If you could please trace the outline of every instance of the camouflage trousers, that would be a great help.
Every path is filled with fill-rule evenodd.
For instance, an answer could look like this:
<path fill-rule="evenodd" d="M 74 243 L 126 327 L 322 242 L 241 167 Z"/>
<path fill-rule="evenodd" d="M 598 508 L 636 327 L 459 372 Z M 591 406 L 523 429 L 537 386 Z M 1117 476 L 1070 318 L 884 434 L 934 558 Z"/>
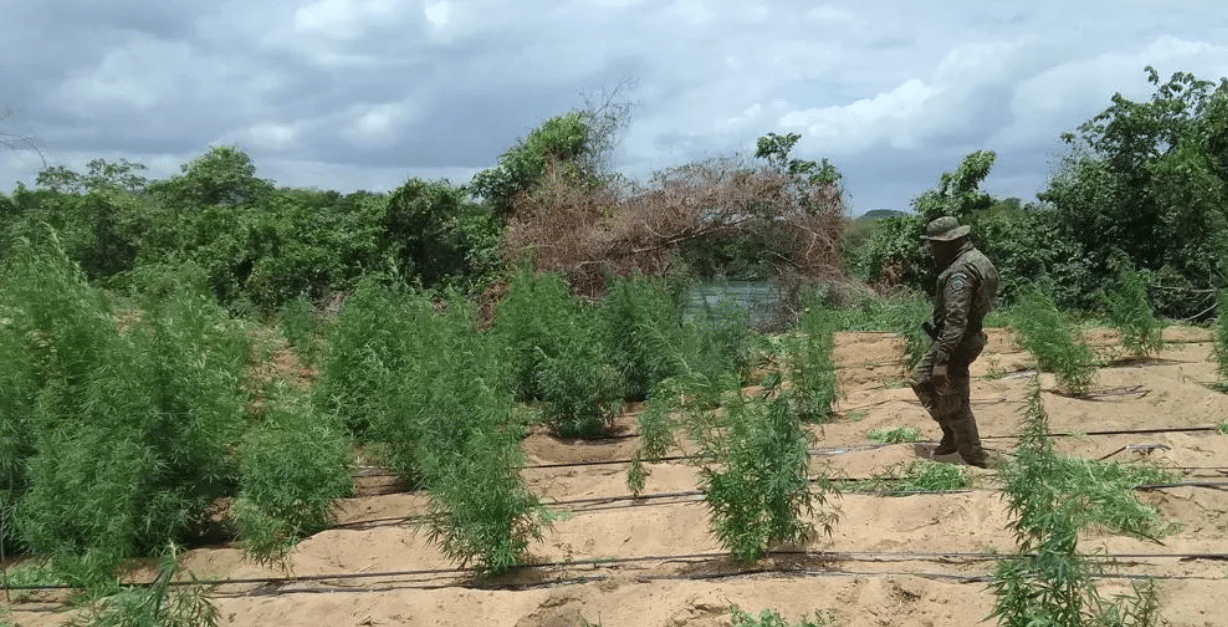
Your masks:
<path fill-rule="evenodd" d="M 970 407 L 970 381 L 969 366 L 982 352 L 986 343 L 986 336 L 979 332 L 965 337 L 948 361 L 948 385 L 940 391 L 932 381 L 932 372 L 937 354 L 936 345 L 932 344 L 928 351 L 913 369 L 911 385 L 916 395 L 929 414 L 942 428 L 944 436 L 937 452 L 944 454 L 958 451 L 967 463 L 983 466 L 985 457 L 981 447 L 974 416 Z"/>

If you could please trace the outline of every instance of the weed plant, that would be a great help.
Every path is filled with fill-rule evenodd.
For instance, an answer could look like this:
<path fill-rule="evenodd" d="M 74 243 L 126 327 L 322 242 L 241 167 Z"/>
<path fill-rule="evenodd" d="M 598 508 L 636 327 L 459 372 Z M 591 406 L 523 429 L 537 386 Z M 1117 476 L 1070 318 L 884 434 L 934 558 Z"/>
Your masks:
<path fill-rule="evenodd" d="M 677 362 L 672 354 L 673 348 L 681 344 L 682 330 L 682 314 L 667 283 L 662 279 L 636 275 L 629 277 L 616 277 L 612 279 L 601 303 L 601 313 L 605 326 L 605 335 L 609 343 L 608 353 L 610 362 L 621 376 L 624 384 L 623 399 L 631 401 L 645 400 L 655 384 L 678 373 Z"/>
<path fill-rule="evenodd" d="M 241 473 L 238 495 L 232 513 L 246 553 L 256 563 L 272 564 L 281 561 L 299 538 L 323 529 L 331 522 L 334 502 L 352 493 L 349 457 L 350 439 L 339 419 L 317 411 L 297 388 L 283 384 L 277 387 L 271 398 L 266 401 L 260 423 L 243 436 L 238 453 Z"/>
<path fill-rule="evenodd" d="M 361 403 L 369 411 L 361 441 L 382 444 L 392 465 L 405 481 L 420 484 L 430 492 L 432 519 L 429 536 L 442 547 L 447 556 L 462 564 L 474 563 L 481 573 L 498 573 L 519 562 L 529 542 L 539 537 L 547 514 L 524 485 L 518 471 L 524 460 L 519 444 L 522 433 L 514 410 L 513 386 L 502 338 L 479 330 L 472 307 L 460 297 L 437 298 L 369 281 L 350 297 L 332 333 L 321 386 L 330 392 L 316 399 L 355 422 L 347 398 Z M 345 368 L 348 363 L 363 368 L 359 373 Z"/>
<path fill-rule="evenodd" d="M 1162 333 L 1163 325 L 1153 312 L 1147 291 L 1147 278 L 1145 274 L 1130 267 L 1130 262 L 1124 258 L 1118 258 L 1115 262 L 1118 272 L 1118 280 L 1114 288 L 1103 293 L 1102 298 L 1109 323 L 1120 332 L 1122 345 L 1130 357 L 1141 358 L 1158 353 L 1163 346 Z"/>
<path fill-rule="evenodd" d="M 836 617 L 835 612 L 830 610 L 826 611 L 816 611 L 813 617 L 802 616 L 797 623 L 790 623 L 773 610 L 763 609 L 757 617 L 745 612 L 735 605 L 731 610 L 731 627 L 828 627 L 835 624 Z"/>
<path fill-rule="evenodd" d="M 150 586 L 127 588 L 105 597 L 92 601 L 86 611 L 68 623 L 69 627 L 214 627 L 219 624 L 218 614 L 202 585 L 181 586 L 171 587 L 171 581 L 177 569 L 175 553 L 171 550 L 163 558 L 154 582 Z"/>
<path fill-rule="evenodd" d="M 1084 396 L 1094 382 L 1097 365 L 1091 350 L 1078 332 L 1058 310 L 1050 298 L 1038 289 L 1029 289 L 1021 292 L 1012 313 L 1012 325 L 1023 348 L 1031 352 L 1035 358 L 1040 369 L 1055 374 L 1060 382 L 1072 396 Z"/>
<path fill-rule="evenodd" d="M 15 452 L 4 478 L 12 521 L 1 525 L 34 555 L 51 556 L 72 585 L 103 586 L 120 558 L 149 552 L 185 536 L 208 515 L 212 500 L 229 492 L 237 473 L 230 447 L 241 433 L 247 397 L 241 385 L 248 354 L 248 340 L 213 302 L 189 286 L 143 301 L 144 310 L 119 322 L 106 301 L 55 246 L 53 237 L 47 247 L 25 244 L 4 270 L 0 309 L 6 312 L 3 343 L 15 350 L 4 354 L 1 398 L 7 409 L 24 409 L 24 413 L 1 416 L 6 449 Z"/>
<path fill-rule="evenodd" d="M 882 473 L 874 475 L 869 481 L 841 484 L 844 489 L 870 490 L 888 496 L 904 496 L 919 492 L 957 490 L 968 488 L 972 485 L 973 477 L 965 467 L 926 460 L 915 460 L 907 464 L 900 463 L 892 466 Z"/>
<path fill-rule="evenodd" d="M 803 517 L 816 516 L 826 534 L 831 534 L 837 514 L 824 510 L 832 486 L 821 482 L 818 492 L 812 492 L 808 474 L 810 437 L 790 410 L 790 399 L 783 394 L 771 399 L 744 399 L 738 390 L 723 407 L 723 417 L 716 428 L 708 421 L 693 428 L 702 447 L 701 483 L 710 512 L 710 524 L 715 534 L 737 561 L 754 563 L 777 542 L 806 542 L 815 532 L 815 526 Z"/>
<path fill-rule="evenodd" d="M 910 443 L 918 441 L 921 435 L 919 428 L 903 426 L 899 427 L 870 429 L 866 434 L 867 439 L 884 444 Z"/>
<path fill-rule="evenodd" d="M 311 367 L 317 364 L 323 350 L 323 339 L 325 335 L 324 325 L 310 298 L 305 295 L 287 301 L 278 311 L 277 320 L 282 334 L 289 342 L 291 347 L 304 365 Z"/>
<path fill-rule="evenodd" d="M 603 434 L 621 405 L 624 387 L 621 375 L 610 363 L 602 321 L 595 312 L 572 295 L 561 276 L 550 273 L 535 275 L 527 268 L 512 278 L 506 297 L 497 310 L 494 325 L 495 335 L 503 341 L 510 359 L 513 389 L 519 401 L 538 400 L 543 402 L 543 418 L 554 433 L 561 437 L 595 437 Z"/>
<path fill-rule="evenodd" d="M 835 363 L 832 358 L 834 347 L 834 321 L 829 311 L 817 300 L 809 299 L 804 302 L 803 312 L 798 321 L 798 335 L 789 339 L 786 344 L 786 368 L 791 385 L 790 396 L 794 405 L 793 410 L 805 423 L 824 423 L 830 419 L 833 404 L 838 399 L 838 383 Z"/>
<path fill-rule="evenodd" d="M 1163 525 L 1154 509 L 1141 504 L 1122 486 L 1101 480 L 1106 476 L 1121 476 L 1119 469 L 1097 475 L 1091 463 L 1069 464 L 1054 453 L 1038 382 L 1034 380 L 1021 430 L 1016 459 L 1002 466 L 1003 496 L 1013 520 L 1010 525 L 1022 554 L 1000 560 L 991 588 L 996 598 L 993 614 L 1005 627 L 1021 627 L 1041 624 L 1068 627 L 1091 625 L 1158 625 L 1158 604 L 1155 587 L 1148 582 L 1135 583 L 1133 594 L 1119 599 L 1115 604 L 1102 599 L 1093 579 L 1099 573 L 1096 565 L 1083 559 L 1077 552 L 1079 531 L 1094 523 L 1109 530 L 1148 537 Z"/>

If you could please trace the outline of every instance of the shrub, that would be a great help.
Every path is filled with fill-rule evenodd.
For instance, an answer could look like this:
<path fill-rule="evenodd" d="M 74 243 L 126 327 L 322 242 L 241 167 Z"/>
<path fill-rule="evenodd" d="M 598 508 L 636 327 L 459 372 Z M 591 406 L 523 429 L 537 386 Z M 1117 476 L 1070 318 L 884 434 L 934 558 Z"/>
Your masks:
<path fill-rule="evenodd" d="M 282 305 L 278 312 L 277 321 L 282 334 L 288 341 L 303 364 L 310 367 L 317 363 L 322 353 L 325 333 L 325 326 L 316 311 L 311 299 L 303 294 Z"/>
<path fill-rule="evenodd" d="M 25 408 L 24 416 L 4 416 L 6 448 L 16 451 L 23 469 L 6 476 L 12 515 L 21 544 L 37 554 L 54 556 L 73 584 L 92 585 L 106 578 L 119 558 L 145 553 L 185 536 L 208 513 L 211 500 L 227 492 L 236 474 L 229 448 L 239 437 L 246 399 L 241 380 L 247 357 L 247 339 L 213 302 L 189 289 L 171 289 L 161 300 L 145 299 L 146 309 L 117 319 L 99 292 L 92 290 L 51 239 L 44 247 L 23 244 L 23 252 L 5 268 L 0 307 L 9 317 L 0 332 L 14 352 L 6 354 L 3 399 L 8 408 Z M 23 431 L 15 439 L 14 425 Z"/>
<path fill-rule="evenodd" d="M 1228 289 L 1223 289 L 1218 292 L 1217 309 L 1217 316 L 1215 326 L 1215 349 L 1214 353 L 1217 367 L 1217 372 L 1222 380 L 1228 380 Z"/>
<path fill-rule="evenodd" d="M 592 437 L 602 434 L 619 407 L 622 391 L 618 373 L 610 366 L 604 335 L 597 315 L 572 296 L 561 276 L 554 274 L 533 275 L 530 270 L 524 269 L 511 280 L 506 297 L 497 310 L 493 331 L 505 343 L 512 362 L 512 381 L 518 400 L 540 400 L 544 402 L 544 419 L 554 433 L 562 437 Z"/>
<path fill-rule="evenodd" d="M 1118 280 L 1116 286 L 1102 295 L 1109 323 L 1120 332 L 1122 344 L 1131 357 L 1140 358 L 1158 353 L 1163 346 L 1162 333 L 1163 326 L 1153 313 L 1147 293 L 1148 286 L 1145 274 L 1131 268 L 1127 259 L 1119 257 L 1116 261 L 1118 272 Z"/>
<path fill-rule="evenodd" d="M 1012 312 L 1012 325 L 1023 348 L 1031 352 L 1042 370 L 1055 373 L 1059 381 L 1072 395 L 1079 396 L 1086 394 L 1095 378 L 1096 363 L 1090 349 L 1067 320 L 1055 307 L 1051 299 L 1039 290 L 1033 289 L 1022 292 Z"/>

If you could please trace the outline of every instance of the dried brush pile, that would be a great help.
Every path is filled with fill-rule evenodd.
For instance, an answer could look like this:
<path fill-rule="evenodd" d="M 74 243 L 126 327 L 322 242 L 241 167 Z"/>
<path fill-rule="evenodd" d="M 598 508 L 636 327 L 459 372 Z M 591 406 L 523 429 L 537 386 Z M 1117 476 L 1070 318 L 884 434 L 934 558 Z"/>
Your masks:
<path fill-rule="evenodd" d="M 645 186 L 618 179 L 601 183 L 577 176 L 567 165 L 549 167 L 539 183 L 516 199 L 514 212 L 509 216 L 505 240 L 508 257 L 531 256 L 539 270 L 563 272 L 576 293 L 593 298 L 604 292 L 607 276 L 658 275 L 667 272 L 683 246 L 741 240 L 759 242 L 765 260 L 781 276 L 791 275 L 811 279 L 831 279 L 840 275 L 839 242 L 846 213 L 839 183 L 816 183 L 794 177 L 767 165 L 749 165 L 740 159 L 715 159 L 657 172 Z"/>

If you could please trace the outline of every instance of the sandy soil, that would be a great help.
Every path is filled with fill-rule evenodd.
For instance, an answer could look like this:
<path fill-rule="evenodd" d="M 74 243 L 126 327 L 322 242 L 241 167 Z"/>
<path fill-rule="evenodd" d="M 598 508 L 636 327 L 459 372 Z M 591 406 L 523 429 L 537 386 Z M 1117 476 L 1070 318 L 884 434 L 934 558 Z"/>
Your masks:
<path fill-rule="evenodd" d="M 993 601 L 984 579 L 995 567 L 989 553 L 1014 551 L 1007 514 L 994 483 L 994 471 L 975 469 L 979 487 L 965 492 L 894 497 L 849 492 L 836 502 L 842 515 L 833 535 L 776 555 L 749 569 L 730 562 L 709 530 L 705 507 L 694 494 L 697 472 L 683 461 L 653 465 L 643 503 L 626 501 L 625 464 L 637 445 L 634 436 L 595 443 L 562 441 L 537 433 L 524 442 L 532 466 L 523 475 L 537 495 L 566 513 L 530 551 L 536 565 L 478 585 L 467 571 L 455 569 L 421 533 L 412 517 L 425 511 L 425 496 L 396 492 L 383 476 L 362 477 L 362 495 L 340 505 L 336 527 L 302 541 L 287 563 L 298 581 L 241 583 L 214 587 L 212 593 L 224 625 L 251 627 L 272 625 L 498 627 L 602 625 L 606 627 L 711 627 L 729 625 L 729 610 L 736 605 L 754 614 L 771 607 L 792 622 L 817 610 L 835 610 L 837 626 L 976 625 L 990 613 Z M 1161 356 L 1142 362 L 1120 361 L 1099 371 L 1095 392 L 1088 400 L 1061 396 L 1051 375 L 1040 375 L 1047 410 L 1061 454 L 1126 462 L 1148 459 L 1182 471 L 1190 481 L 1228 481 L 1228 438 L 1210 429 L 1228 418 L 1228 396 L 1205 387 L 1216 379 L 1207 330 L 1170 327 Z M 814 472 L 861 479 L 930 454 L 938 431 L 903 384 L 899 340 L 887 334 L 851 333 L 838 336 L 837 358 L 844 397 L 831 424 L 814 427 Z M 1080 548 L 1125 555 L 1115 573 L 1160 576 L 1164 617 L 1175 626 L 1228 625 L 1228 560 L 1190 554 L 1228 552 L 1228 493 L 1221 488 L 1179 487 L 1139 493 L 1180 527 L 1158 542 L 1089 533 Z M 1009 454 L 1031 376 L 1031 356 L 1016 349 L 1007 332 L 993 329 L 988 350 L 973 368 L 973 404 L 986 446 L 997 454 Z M 283 572 L 245 562 L 237 549 L 221 546 L 194 550 L 183 557 L 183 567 L 199 577 L 260 578 L 285 576 Z M 17 625 L 59 625 L 67 619 L 48 595 L 25 594 L 8 604 Z M 917 426 L 929 442 L 877 446 L 865 436 L 868 429 Z M 1113 333 L 1095 330 L 1088 337 L 1106 355 L 1113 353 Z M 1128 589 L 1125 579 L 1109 579 L 1102 586 L 1106 595 Z M 635 426 L 633 408 L 619 420 L 631 432 Z"/>

